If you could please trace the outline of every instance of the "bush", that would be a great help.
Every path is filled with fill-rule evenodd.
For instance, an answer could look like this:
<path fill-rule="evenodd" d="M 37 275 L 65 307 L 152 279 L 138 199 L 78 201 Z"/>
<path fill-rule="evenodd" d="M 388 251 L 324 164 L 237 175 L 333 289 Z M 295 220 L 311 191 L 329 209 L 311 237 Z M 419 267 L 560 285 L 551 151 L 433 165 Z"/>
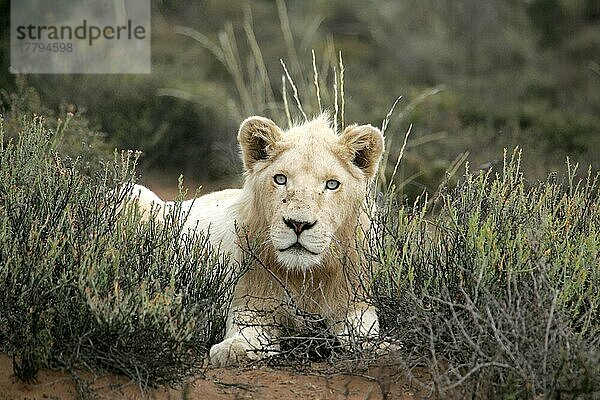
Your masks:
<path fill-rule="evenodd" d="M 169 216 L 165 225 L 151 220 L 143 224 L 138 210 L 132 205 L 119 210 L 124 194 L 118 187 L 130 188 L 134 179 L 136 154 L 127 152 L 91 172 L 80 160 L 61 155 L 57 150 L 62 125 L 53 131 L 42 117 L 24 117 L 8 126 L 0 121 L 0 322 L 0 347 L 12 355 L 15 374 L 22 379 L 32 379 L 40 367 L 97 369 L 120 372 L 145 384 L 175 383 L 197 371 L 210 345 L 223 333 L 224 315 L 235 279 L 226 258 L 210 248 L 206 238 L 189 236 L 180 246 L 184 219 L 178 210 Z"/>
<path fill-rule="evenodd" d="M 561 182 L 554 176 L 535 184 L 527 183 L 520 170 L 520 153 L 516 152 L 499 172 L 467 172 L 454 191 L 444 190 L 432 201 L 423 198 L 412 207 L 394 207 L 391 201 L 378 216 L 376 256 L 384 267 L 376 277 L 375 296 L 386 335 L 402 346 L 402 364 L 407 367 L 426 366 L 434 379 L 431 388 L 441 396 L 474 394 L 482 398 L 535 398 L 541 394 L 547 397 L 559 398 L 600 392 L 600 297 L 597 288 L 600 283 L 600 200 L 597 175 L 589 171 L 585 179 L 575 178 L 576 167 L 569 165 L 567 178 Z"/>

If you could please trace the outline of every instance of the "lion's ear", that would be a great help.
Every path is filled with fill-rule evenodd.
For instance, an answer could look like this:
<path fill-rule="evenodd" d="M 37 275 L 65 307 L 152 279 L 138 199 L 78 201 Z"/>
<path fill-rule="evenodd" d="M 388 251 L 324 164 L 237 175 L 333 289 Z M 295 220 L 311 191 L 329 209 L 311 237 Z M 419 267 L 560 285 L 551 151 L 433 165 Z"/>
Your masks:
<path fill-rule="evenodd" d="M 347 158 L 356 166 L 362 170 L 369 179 L 373 178 L 376 174 L 379 163 L 384 150 L 384 138 L 380 130 L 370 125 L 350 125 L 341 133 L 340 140 Z"/>
<path fill-rule="evenodd" d="M 283 133 L 281 129 L 271 120 L 267 118 L 257 116 L 253 116 L 243 121 L 238 132 L 238 141 L 241 147 L 242 157 L 245 170 L 250 171 L 256 162 L 267 159 L 272 153 L 275 144 L 282 139 Z"/>

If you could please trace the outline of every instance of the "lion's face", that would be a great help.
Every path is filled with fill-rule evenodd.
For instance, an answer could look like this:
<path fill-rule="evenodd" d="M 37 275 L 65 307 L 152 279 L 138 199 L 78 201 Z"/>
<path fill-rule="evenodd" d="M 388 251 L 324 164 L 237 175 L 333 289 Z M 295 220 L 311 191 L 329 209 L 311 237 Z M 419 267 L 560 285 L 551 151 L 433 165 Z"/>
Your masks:
<path fill-rule="evenodd" d="M 343 233 L 354 232 L 359 209 L 364 199 L 366 187 L 375 174 L 383 149 L 383 138 L 379 130 L 368 125 L 348 127 L 341 135 L 335 134 L 324 116 L 284 132 L 271 121 L 260 117 L 253 117 L 243 122 L 239 134 L 246 172 L 246 190 L 252 190 L 258 222 L 268 230 L 268 239 L 279 263 L 286 268 L 304 270 L 319 264 L 338 242 L 345 239 Z"/>

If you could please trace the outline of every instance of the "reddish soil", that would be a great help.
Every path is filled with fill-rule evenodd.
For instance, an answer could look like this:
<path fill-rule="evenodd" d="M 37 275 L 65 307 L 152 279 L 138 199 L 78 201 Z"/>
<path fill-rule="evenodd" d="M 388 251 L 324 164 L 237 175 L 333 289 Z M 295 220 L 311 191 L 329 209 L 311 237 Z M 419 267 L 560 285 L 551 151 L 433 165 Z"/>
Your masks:
<path fill-rule="evenodd" d="M 12 371 L 12 361 L 7 355 L 0 355 L 0 400 L 43 400 L 54 399 L 58 400 L 111 399 L 154 399 L 158 400 L 201 399 L 219 400 L 224 399 L 251 399 L 280 400 L 303 399 L 372 399 L 427 399 L 427 392 L 412 385 L 400 375 L 393 378 L 388 369 L 380 368 L 369 370 L 365 375 L 359 375 L 303 373 L 286 370 L 267 368 L 208 369 L 204 377 L 196 377 L 180 388 L 159 388 L 142 391 L 137 384 L 126 378 L 112 374 L 97 376 L 87 373 L 70 374 L 65 372 L 43 370 L 39 372 L 35 382 L 27 383 L 16 378 Z"/>

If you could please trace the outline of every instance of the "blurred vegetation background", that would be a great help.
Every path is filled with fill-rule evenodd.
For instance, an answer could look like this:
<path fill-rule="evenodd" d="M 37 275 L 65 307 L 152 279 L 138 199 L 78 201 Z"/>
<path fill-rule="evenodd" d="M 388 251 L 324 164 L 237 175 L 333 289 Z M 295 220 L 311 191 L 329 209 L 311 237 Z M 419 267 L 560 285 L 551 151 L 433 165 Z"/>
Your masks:
<path fill-rule="evenodd" d="M 346 121 L 380 125 L 397 96 L 403 96 L 386 134 L 389 143 L 399 148 L 409 124 L 414 126 L 396 181 L 409 199 L 425 191 L 435 192 L 454 161 L 468 155 L 472 168 L 486 169 L 502 156 L 502 148 L 523 147 L 524 167 L 530 178 L 544 178 L 550 171 L 563 170 L 566 157 L 585 166 L 600 167 L 600 4 L 597 0 L 471 0 L 450 1 L 418 0 L 373 0 L 203 1 L 153 1 L 152 6 L 152 75 L 38 75 L 16 76 L 9 73 L 9 48 L 10 0 L 0 0 L 0 81 L 2 107 L 54 114 L 58 118 L 70 110 L 99 134 L 80 138 L 109 155 L 113 149 L 141 149 L 141 181 L 168 198 L 176 193 L 178 174 L 184 174 L 187 184 L 216 188 L 239 182 L 240 165 L 236 140 L 237 127 L 243 118 L 255 113 L 276 119 L 281 113 L 283 58 L 295 80 L 311 83 L 313 48 L 323 83 L 331 86 L 338 52 L 342 52 L 345 68 Z M 397 149 L 393 148 L 390 163 L 394 163 Z M 312 95 L 307 91 L 300 93 L 304 100 Z"/>

